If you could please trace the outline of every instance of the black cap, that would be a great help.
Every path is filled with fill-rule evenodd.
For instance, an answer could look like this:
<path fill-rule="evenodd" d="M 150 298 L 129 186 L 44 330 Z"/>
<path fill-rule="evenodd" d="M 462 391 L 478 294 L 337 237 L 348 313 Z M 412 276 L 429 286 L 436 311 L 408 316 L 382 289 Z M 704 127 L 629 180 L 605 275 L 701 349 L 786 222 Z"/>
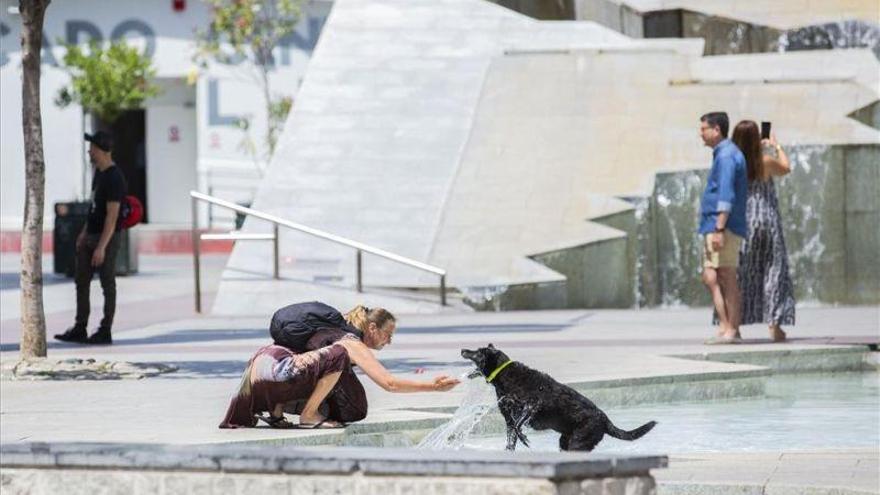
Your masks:
<path fill-rule="evenodd" d="M 94 144 L 99 148 L 106 152 L 111 152 L 113 147 L 113 139 L 111 134 L 105 131 L 98 131 L 92 134 L 85 133 L 84 138 L 85 140 Z"/>

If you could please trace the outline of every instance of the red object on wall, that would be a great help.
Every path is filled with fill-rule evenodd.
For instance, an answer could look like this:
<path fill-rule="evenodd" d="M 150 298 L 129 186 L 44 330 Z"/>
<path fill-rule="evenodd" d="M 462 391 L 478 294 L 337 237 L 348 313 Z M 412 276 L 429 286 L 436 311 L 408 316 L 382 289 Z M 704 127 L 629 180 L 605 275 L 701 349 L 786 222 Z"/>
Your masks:
<path fill-rule="evenodd" d="M 141 229 L 137 231 L 138 243 L 138 253 L 143 254 L 179 254 L 192 253 L 192 234 L 190 229 L 180 230 L 151 230 Z M 21 253 L 21 230 L 7 231 L 0 231 L 0 253 Z M 226 240 L 218 241 L 201 241 L 200 250 L 203 254 L 230 254 L 235 242 Z M 53 252 L 53 234 L 51 230 L 45 230 L 42 237 L 42 250 L 45 255 Z"/>
<path fill-rule="evenodd" d="M 186 0 L 172 0 L 172 6 L 174 11 L 177 12 L 181 12 L 185 10 L 186 8 Z"/>

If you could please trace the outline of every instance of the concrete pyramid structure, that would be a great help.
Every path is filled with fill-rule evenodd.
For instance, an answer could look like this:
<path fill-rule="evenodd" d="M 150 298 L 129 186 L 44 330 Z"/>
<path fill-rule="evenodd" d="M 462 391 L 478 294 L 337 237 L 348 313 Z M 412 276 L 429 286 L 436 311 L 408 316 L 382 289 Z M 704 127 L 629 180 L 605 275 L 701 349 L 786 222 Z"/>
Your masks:
<path fill-rule="evenodd" d="M 878 131 L 846 116 L 878 99 L 878 63 L 869 50 L 702 57 L 702 40 L 633 40 L 594 23 L 537 21 L 480 0 L 338 0 L 332 9 L 274 158 L 255 200 L 254 208 L 448 269 L 450 286 L 464 289 L 565 283 L 566 275 L 533 260 L 531 256 L 624 237 L 623 231 L 588 220 L 632 209 L 621 197 L 649 195 L 656 172 L 699 168 L 708 164 L 708 152 L 700 146 L 695 129 L 700 113 L 724 107 L 737 119 L 773 120 L 791 143 L 877 143 Z M 293 299 L 324 298 L 341 305 L 380 296 L 350 293 L 355 271 L 353 250 L 287 231 L 282 236 L 282 282 L 265 280 L 272 267 L 265 246 L 238 244 L 231 257 L 214 308 L 215 312 L 265 313 Z M 436 288 L 435 277 L 367 255 L 364 266 L 364 285 L 375 288 Z M 380 303 L 427 311 L 436 306 L 417 299 L 409 306 L 385 292 Z M 268 231 L 268 225 L 248 220 L 245 230 Z"/>

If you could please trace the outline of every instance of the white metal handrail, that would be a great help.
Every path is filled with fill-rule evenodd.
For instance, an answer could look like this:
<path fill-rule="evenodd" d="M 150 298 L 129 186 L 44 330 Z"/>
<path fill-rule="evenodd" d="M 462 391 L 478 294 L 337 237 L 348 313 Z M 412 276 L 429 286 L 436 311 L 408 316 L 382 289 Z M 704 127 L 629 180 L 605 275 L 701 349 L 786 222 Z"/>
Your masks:
<path fill-rule="evenodd" d="M 196 312 L 201 312 L 200 281 L 200 241 L 224 239 L 237 240 L 272 240 L 274 249 L 274 278 L 279 278 L 278 260 L 279 254 L 278 246 L 279 242 L 278 227 L 282 226 L 339 244 L 356 249 L 356 290 L 362 293 L 362 253 L 364 252 L 440 276 L 440 291 L 441 305 L 446 305 L 446 270 L 359 242 L 287 220 L 279 217 L 196 191 L 191 191 L 192 221 L 192 232 L 196 297 Z M 273 234 L 250 234 L 234 232 L 227 234 L 204 234 L 199 232 L 198 221 L 198 205 L 199 201 L 229 209 L 242 214 L 262 219 L 273 224 Z"/>

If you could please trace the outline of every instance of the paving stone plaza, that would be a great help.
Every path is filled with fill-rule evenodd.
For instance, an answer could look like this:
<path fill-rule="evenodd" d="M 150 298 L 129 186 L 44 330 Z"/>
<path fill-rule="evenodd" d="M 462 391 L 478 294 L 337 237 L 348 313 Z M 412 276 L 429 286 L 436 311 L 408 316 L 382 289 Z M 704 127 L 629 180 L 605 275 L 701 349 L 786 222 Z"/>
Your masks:
<path fill-rule="evenodd" d="M 49 359 L 93 359 L 97 362 L 161 364 L 177 370 L 141 379 L 89 380 L 3 380 L 0 407 L 4 493 L 55 492 L 58 486 L 112 487 L 113 493 L 232 493 L 281 489 L 283 493 L 374 493 L 378 490 L 409 490 L 420 493 L 648 493 L 625 487 L 656 487 L 656 493 L 877 493 L 877 419 L 874 415 L 873 437 L 838 441 L 819 432 L 809 448 L 797 447 L 785 439 L 799 435 L 800 423 L 736 424 L 740 436 L 770 428 L 782 439 L 780 449 L 755 450 L 718 445 L 701 452 L 692 447 L 702 433 L 696 424 L 671 432 L 664 424 L 695 404 L 745 406 L 777 393 L 766 384 L 776 376 L 818 377 L 848 375 L 877 366 L 876 354 L 862 344 L 880 339 L 878 307 L 802 308 L 788 344 L 771 344 L 762 326 L 744 327 L 745 345 L 719 349 L 701 345 L 708 331 L 708 309 L 519 311 L 402 315 L 394 344 L 378 356 L 394 374 L 415 379 L 442 373 L 459 374 L 471 369 L 458 355 L 458 349 L 494 343 L 515 358 L 576 387 L 628 427 L 657 411 L 643 408 L 667 403 L 674 416 L 660 418 L 656 431 L 663 443 L 637 455 L 622 449 L 622 442 L 585 456 L 547 452 L 454 451 L 455 466 L 442 451 L 409 451 L 427 432 L 449 420 L 469 390 L 464 386 L 450 393 L 389 394 L 364 378 L 371 407 L 367 419 L 341 432 L 267 429 L 223 430 L 216 428 L 250 354 L 268 341 L 267 317 L 192 317 L 190 308 L 174 308 L 161 293 L 134 299 L 123 292 L 120 306 L 140 325 L 119 330 L 111 347 L 85 348 L 50 342 Z M 131 293 L 151 283 L 177 284 L 175 272 L 189 261 L 186 257 L 156 256 L 142 259 L 143 276 L 122 278 L 119 283 Z M 70 316 L 72 282 L 65 281 L 46 287 L 47 304 L 58 309 L 48 320 L 62 326 Z M 577 472 L 591 473 L 576 485 L 555 485 L 549 473 L 586 460 L 601 462 Z M 17 336 L 5 318 L 0 362 L 17 362 Z M 621 455 L 642 463 L 616 472 L 607 461 Z M 15 303 L 15 289 L 1 292 L 4 315 Z M 487 417 L 482 435 L 500 431 L 496 418 Z M 880 400 L 876 373 L 869 384 L 875 407 Z M 314 456 L 337 459 L 334 465 L 307 462 Z M 216 258 L 213 270 L 215 288 L 223 264 Z M 18 260 L 4 256 L 3 272 Z M 412 467 L 419 458 L 425 461 L 424 471 Z M 510 467 L 527 462 L 529 473 Z M 607 475 L 614 481 L 591 481 Z"/>
<path fill-rule="evenodd" d="M 53 271 L 52 251 L 44 252 L 43 294 L 49 340 L 47 358 L 21 360 L 20 254 L 5 241 L 0 252 L 0 494 L 282 494 L 831 495 L 880 494 L 880 46 L 880 5 L 874 0 L 679 0 L 336 0 L 327 4 L 278 148 L 247 204 L 264 217 L 247 217 L 239 233 L 276 242 L 237 242 L 226 252 L 205 239 L 197 259 L 189 243 L 174 252 L 141 252 L 136 272 L 119 278 L 113 345 L 85 346 L 50 339 L 72 323 L 76 306 L 74 281 Z M 706 346 L 715 329 L 701 277 L 695 214 L 710 158 L 697 133 L 701 113 L 725 108 L 733 119 L 770 120 L 795 163 L 791 175 L 777 182 L 798 306 L 787 342 L 772 342 L 766 325 L 744 325 L 739 345 Z M 269 319 L 281 305 L 311 300 L 325 301 L 344 312 L 357 304 L 387 308 L 398 317 L 393 343 L 375 355 L 395 377 L 424 381 L 440 374 L 462 378 L 450 392 L 389 393 L 358 370 L 370 406 L 366 418 L 340 429 L 218 428 L 254 351 L 270 343 Z M 559 434 L 526 430 L 531 446 L 505 451 L 506 429 L 491 386 L 483 378 L 467 379 L 474 366 L 459 351 L 489 345 L 586 395 L 623 430 L 656 420 L 656 428 L 633 443 L 606 437 L 593 452 L 559 452 Z M 191 240 L 188 222 L 137 226 L 131 234 L 169 230 Z M 304 233 L 299 224 L 355 241 L 346 246 Z M 207 205 L 194 202 L 199 228 L 207 230 Z M 97 281 L 90 288 L 94 316 L 103 295 Z M 288 221 L 275 231 L 267 216 Z M 445 275 L 414 268 L 439 266 Z M 198 286 L 202 311 L 194 310 Z"/>

